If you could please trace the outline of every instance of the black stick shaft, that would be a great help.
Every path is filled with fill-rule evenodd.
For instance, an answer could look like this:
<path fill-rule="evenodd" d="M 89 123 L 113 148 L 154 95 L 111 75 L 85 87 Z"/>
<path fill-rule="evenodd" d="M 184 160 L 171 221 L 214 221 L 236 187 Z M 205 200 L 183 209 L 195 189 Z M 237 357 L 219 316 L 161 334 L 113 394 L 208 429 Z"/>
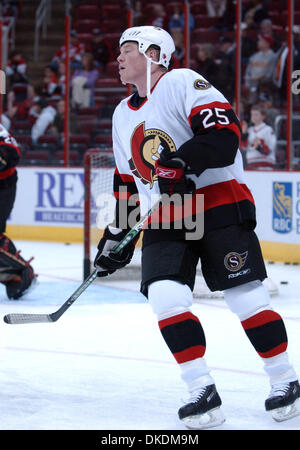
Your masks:
<path fill-rule="evenodd" d="M 50 314 L 37 314 L 15 313 L 5 315 L 3 319 L 5 323 L 10 324 L 40 323 L 48 323 L 57 321 L 97 277 L 97 269 L 95 269 L 74 292 L 64 304 L 56 311 Z M 158 207 L 160 202 L 158 201 L 141 219 L 112 250 L 113 252 L 118 253 L 122 251 L 124 247 L 128 245 L 142 230 L 144 223 L 148 220 L 150 216 Z"/>

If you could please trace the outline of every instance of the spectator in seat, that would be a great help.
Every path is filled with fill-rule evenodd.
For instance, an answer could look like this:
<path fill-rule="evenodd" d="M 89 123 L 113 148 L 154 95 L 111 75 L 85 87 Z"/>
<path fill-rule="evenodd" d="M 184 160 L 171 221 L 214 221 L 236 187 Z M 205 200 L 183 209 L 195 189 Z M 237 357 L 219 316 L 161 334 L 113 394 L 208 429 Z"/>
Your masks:
<path fill-rule="evenodd" d="M 85 45 L 78 40 L 78 36 L 76 30 L 72 30 L 70 34 L 69 57 L 70 61 L 71 69 L 82 68 L 81 60 L 83 55 L 85 51 Z M 64 43 L 57 51 L 54 56 L 51 62 L 58 67 L 58 63 L 65 60 L 66 56 L 66 48 Z"/>
<path fill-rule="evenodd" d="M 65 61 L 60 61 L 58 64 L 57 79 L 58 77 L 58 88 L 60 89 L 61 95 L 64 95 L 65 91 L 65 82 L 66 84 L 65 75 Z"/>
<path fill-rule="evenodd" d="M 60 144 L 62 145 L 64 140 L 64 121 L 65 105 L 65 101 L 62 99 L 57 102 L 56 113 L 54 119 L 49 129 L 49 134 L 58 136 Z M 69 132 L 72 134 L 80 134 L 81 132 L 80 126 L 79 126 L 76 114 L 72 110 L 69 113 Z"/>
<path fill-rule="evenodd" d="M 3 17 L 13 17 L 16 19 L 17 19 L 19 10 L 19 1 L 17 0 L 1 0 L 0 5 L 0 16 Z"/>
<path fill-rule="evenodd" d="M 170 33 L 174 41 L 175 46 L 175 50 L 172 56 L 174 63 L 175 64 L 171 67 L 173 68 L 177 67 L 183 67 L 185 50 L 184 49 L 184 35 L 182 31 L 180 30 L 174 30 Z"/>
<path fill-rule="evenodd" d="M 275 152 L 276 148 L 276 137 L 273 128 L 265 123 L 266 113 L 260 105 L 252 105 L 250 113 L 252 126 L 248 127 L 247 122 L 242 122 L 242 142 L 241 147 L 243 152 L 245 152 L 246 162 L 246 169 L 257 169 L 261 168 L 266 169 L 274 169 L 276 160 Z"/>
<path fill-rule="evenodd" d="M 15 100 L 15 95 L 14 91 L 10 91 L 7 96 L 7 113 L 8 117 L 12 120 L 16 119 L 21 120 L 29 120 L 33 126 L 40 113 L 40 98 L 39 94 L 42 94 L 42 89 L 36 88 L 32 85 L 28 85 L 27 92 L 28 92 L 27 97 L 22 103 L 17 103 Z"/>
<path fill-rule="evenodd" d="M 165 8 L 163 4 L 153 4 L 152 7 L 152 13 L 149 20 L 148 21 L 145 25 L 149 25 L 156 26 L 161 28 L 168 29 L 168 25 L 169 19 L 166 12 Z"/>
<path fill-rule="evenodd" d="M 31 135 L 32 141 L 34 146 L 37 146 L 39 137 L 46 133 L 53 122 L 56 114 L 56 108 L 52 105 L 48 104 L 48 100 L 42 96 L 39 100 L 38 105 L 40 109 L 40 112 L 31 130 Z"/>
<path fill-rule="evenodd" d="M 133 26 L 141 26 L 145 25 L 147 21 L 146 16 L 143 11 L 143 6 L 142 1 L 135 1 L 133 9 Z"/>
<path fill-rule="evenodd" d="M 274 32 L 273 27 L 273 25 L 271 19 L 267 18 L 261 21 L 259 30 L 260 34 L 272 38 L 273 42 L 272 49 L 276 53 L 280 48 L 282 44 L 282 42 L 278 35 Z"/>
<path fill-rule="evenodd" d="M 288 55 L 288 47 L 287 42 L 284 42 L 281 47 L 279 51 L 275 54 L 275 60 L 274 69 L 272 77 L 273 85 L 273 90 L 275 87 L 275 103 L 283 107 L 286 101 L 287 83 Z M 300 66 L 300 26 L 298 25 L 293 26 L 294 38 L 293 67 L 293 70 L 297 70 Z M 294 102 L 299 104 L 299 95 L 294 95 Z"/>
<path fill-rule="evenodd" d="M 90 52 L 93 56 L 95 66 L 103 68 L 104 73 L 106 69 L 107 63 L 113 59 L 112 51 L 111 46 L 109 42 L 103 38 L 103 34 L 101 28 L 97 28 L 92 30 L 92 42 L 90 48 Z"/>
<path fill-rule="evenodd" d="M 226 0 L 226 3 L 222 0 L 209 0 L 208 3 L 211 7 L 207 7 L 208 11 L 208 17 L 213 17 L 217 18 L 217 22 L 212 28 L 212 30 L 217 31 L 223 32 L 228 31 L 232 31 L 235 23 L 235 0 Z M 225 4 L 225 9 L 224 7 Z"/>
<path fill-rule="evenodd" d="M 235 44 L 231 38 L 225 36 L 221 36 L 219 40 L 219 51 L 215 60 L 218 65 L 218 79 L 216 85 L 217 89 L 221 90 L 227 99 L 231 102 L 233 102 L 234 87 L 235 67 Z"/>
<path fill-rule="evenodd" d="M 266 92 L 261 92 L 259 95 L 259 104 L 265 112 L 265 123 L 271 126 L 274 130 L 275 124 L 275 120 L 279 113 L 279 110 L 273 106 L 273 97 L 270 93 Z"/>
<path fill-rule="evenodd" d="M 206 0 L 206 8 L 208 17 L 213 17 L 222 18 L 225 13 L 227 4 L 227 0 Z"/>
<path fill-rule="evenodd" d="M 258 97 L 260 90 L 260 86 L 262 83 L 265 87 L 266 85 L 271 84 L 271 80 L 274 68 L 275 62 L 275 54 L 272 49 L 274 42 L 272 38 L 273 37 L 261 35 L 258 38 L 257 47 L 258 51 L 253 54 L 250 58 L 246 68 L 245 75 L 245 87 L 249 90 L 250 96 L 249 102 L 253 104 L 257 102 Z"/>
<path fill-rule="evenodd" d="M 241 23 L 241 38 L 242 40 L 241 45 L 241 49 L 242 63 L 248 63 L 249 59 L 255 52 L 257 48 L 257 45 L 255 41 L 250 36 L 248 32 L 248 26 L 244 23 L 245 22 Z"/>
<path fill-rule="evenodd" d="M 268 0 L 250 0 L 245 6 L 245 8 L 242 15 L 242 20 L 246 23 L 248 27 L 254 29 L 259 28 L 260 24 L 264 19 L 268 18 Z"/>
<path fill-rule="evenodd" d="M 43 95 L 50 98 L 55 92 L 57 88 L 58 84 L 58 79 L 56 65 L 49 64 L 44 68 L 43 87 Z"/>
<path fill-rule="evenodd" d="M 173 7 L 173 11 L 171 15 L 168 24 L 168 29 L 171 34 L 174 31 L 179 31 L 182 33 L 184 32 L 185 22 L 185 18 L 182 6 L 175 4 Z M 195 24 L 194 23 L 194 18 L 192 14 L 190 12 L 189 17 L 189 28 L 191 32 L 194 28 Z"/>
<path fill-rule="evenodd" d="M 214 48 L 213 44 L 208 43 L 204 44 L 199 44 L 198 49 L 195 60 L 195 64 L 192 68 L 207 80 L 214 86 L 216 87 L 218 83 L 219 68 L 214 59 Z"/>
<path fill-rule="evenodd" d="M 72 89 L 72 106 L 76 109 L 84 107 L 88 107 L 93 106 L 94 96 L 94 87 L 97 80 L 99 76 L 99 72 L 94 66 L 94 61 L 92 53 L 85 53 L 82 58 L 82 69 L 77 69 L 74 73 L 71 81 Z"/>
<path fill-rule="evenodd" d="M 27 64 L 23 57 L 21 52 L 15 49 L 10 55 L 10 57 L 7 63 L 6 70 L 6 75 L 8 79 L 10 88 L 20 84 L 28 84 L 27 69 Z"/>

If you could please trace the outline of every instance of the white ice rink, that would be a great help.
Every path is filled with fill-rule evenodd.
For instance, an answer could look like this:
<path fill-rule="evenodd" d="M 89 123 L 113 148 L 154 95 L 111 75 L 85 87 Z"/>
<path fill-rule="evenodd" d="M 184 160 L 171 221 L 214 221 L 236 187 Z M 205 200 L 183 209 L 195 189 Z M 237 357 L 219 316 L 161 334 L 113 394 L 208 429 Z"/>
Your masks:
<path fill-rule="evenodd" d="M 50 313 L 59 308 L 82 282 L 82 246 L 51 243 L 14 242 L 25 258 L 36 256 L 32 264 L 39 275 L 39 284 L 29 295 L 18 301 L 7 300 L 4 285 L 0 285 L 0 400 L 0 430 L 186 430 L 177 418 L 177 411 L 187 394 L 176 363 L 162 339 L 154 316 L 144 298 L 138 291 L 137 282 L 110 287 L 106 284 L 92 284 L 56 323 L 46 324 L 6 325 L 1 318 L 6 314 L 15 312 Z M 238 320 L 226 307 L 222 299 L 203 299 L 194 304 L 193 311 L 200 319 L 206 333 L 207 343 L 206 359 L 212 370 L 222 401 L 226 422 L 215 430 L 300 430 L 300 416 L 278 424 L 264 411 L 264 401 L 269 392 L 268 380 L 263 371 L 262 364 L 246 337 Z M 284 318 L 289 338 L 288 352 L 296 370 L 300 375 L 300 266 L 276 264 L 266 266 L 270 276 L 278 285 L 280 295 L 272 298 L 273 306 Z"/>

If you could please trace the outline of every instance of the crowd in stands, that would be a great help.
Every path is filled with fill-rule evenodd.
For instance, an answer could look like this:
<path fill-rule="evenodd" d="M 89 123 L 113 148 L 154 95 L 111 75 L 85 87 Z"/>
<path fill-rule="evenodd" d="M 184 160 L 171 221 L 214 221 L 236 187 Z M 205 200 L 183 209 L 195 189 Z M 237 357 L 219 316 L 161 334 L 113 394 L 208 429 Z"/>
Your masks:
<path fill-rule="evenodd" d="M 283 0 L 244 0 L 242 4 L 242 22 L 241 26 L 242 40 L 241 54 L 242 66 L 241 106 L 239 112 L 243 130 L 241 147 L 246 168 L 270 168 L 281 167 L 276 154 L 276 141 L 278 137 L 276 118 L 284 111 L 286 94 L 287 39 L 286 32 L 287 16 L 278 8 Z M 70 133 L 75 136 L 88 135 L 89 145 L 106 148 L 111 145 L 109 126 L 115 104 L 129 93 L 119 82 L 117 68 L 118 36 L 127 25 L 125 15 L 116 14 L 115 6 L 120 7 L 120 3 L 91 0 L 73 0 L 73 4 L 69 51 L 70 65 Z M 33 86 L 27 72 L 27 64 L 18 48 L 11 52 L 6 69 L 9 90 L 5 102 L 5 115 L 3 119 L 15 131 L 15 124 L 27 121 L 27 138 L 23 140 L 24 147 L 29 143 L 36 149 L 41 148 L 41 142 L 53 144 L 55 138 L 62 149 L 64 124 L 65 66 L 66 49 L 63 42 L 44 69 L 39 85 Z M 234 105 L 235 67 L 235 0 L 195 0 L 190 2 L 190 68 L 196 71 L 223 93 L 230 103 Z M 122 3 L 122 8 L 131 3 L 133 25 L 152 25 L 165 28 L 173 37 L 176 49 L 171 62 L 171 68 L 185 67 L 184 29 L 185 23 L 183 2 L 170 1 L 152 2 L 134 1 Z M 295 14 L 294 39 L 294 66 L 299 68 L 300 56 L 300 9 Z M 0 14 L 18 16 L 18 1 L 0 0 Z M 106 122 L 107 128 L 102 127 L 102 122 Z M 294 106 L 300 106 L 297 98 Z M 92 13 L 87 15 L 89 5 Z M 85 146 L 76 145 L 79 150 Z"/>
<path fill-rule="evenodd" d="M 4 18 L 9 17 L 14 17 L 16 20 L 20 11 L 21 3 L 17 0 L 0 0 L 0 16 Z"/>

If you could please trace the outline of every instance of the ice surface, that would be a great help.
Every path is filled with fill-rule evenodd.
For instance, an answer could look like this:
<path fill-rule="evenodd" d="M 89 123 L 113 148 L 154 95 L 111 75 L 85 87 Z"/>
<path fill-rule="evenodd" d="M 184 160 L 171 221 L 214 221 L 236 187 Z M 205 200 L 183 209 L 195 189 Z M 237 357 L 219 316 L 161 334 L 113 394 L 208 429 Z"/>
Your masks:
<path fill-rule="evenodd" d="M 93 283 L 56 323 L 46 324 L 9 325 L 0 320 L 0 383 L 1 389 L 0 430 L 186 430 L 177 418 L 177 411 L 187 394 L 177 366 L 161 337 L 155 318 L 143 296 L 138 291 L 138 282 L 128 280 L 127 282 Z M 200 299 L 193 306 L 193 311 L 200 319 L 206 333 L 207 343 L 206 359 L 211 369 L 223 402 L 223 411 L 227 420 L 218 430 L 300 430 L 300 416 L 283 423 L 275 423 L 264 409 L 264 401 L 269 392 L 269 384 L 260 360 L 249 343 L 238 320 L 227 308 L 223 299 Z M 19 301 L 8 300 L 3 285 L 0 285 L 0 312 L 2 317 L 9 312 L 50 313 L 59 308 L 82 282 L 82 264 L 83 252 L 82 245 L 19 241 L 15 243 L 25 258 L 36 256 L 32 264 L 39 275 L 39 283 L 35 290 Z M 299 374 L 300 370 L 299 340 L 300 336 L 300 266 L 278 264 L 267 265 L 269 275 L 279 286 L 279 296 L 272 298 L 273 306 L 284 318 L 289 337 L 289 356 Z"/>

